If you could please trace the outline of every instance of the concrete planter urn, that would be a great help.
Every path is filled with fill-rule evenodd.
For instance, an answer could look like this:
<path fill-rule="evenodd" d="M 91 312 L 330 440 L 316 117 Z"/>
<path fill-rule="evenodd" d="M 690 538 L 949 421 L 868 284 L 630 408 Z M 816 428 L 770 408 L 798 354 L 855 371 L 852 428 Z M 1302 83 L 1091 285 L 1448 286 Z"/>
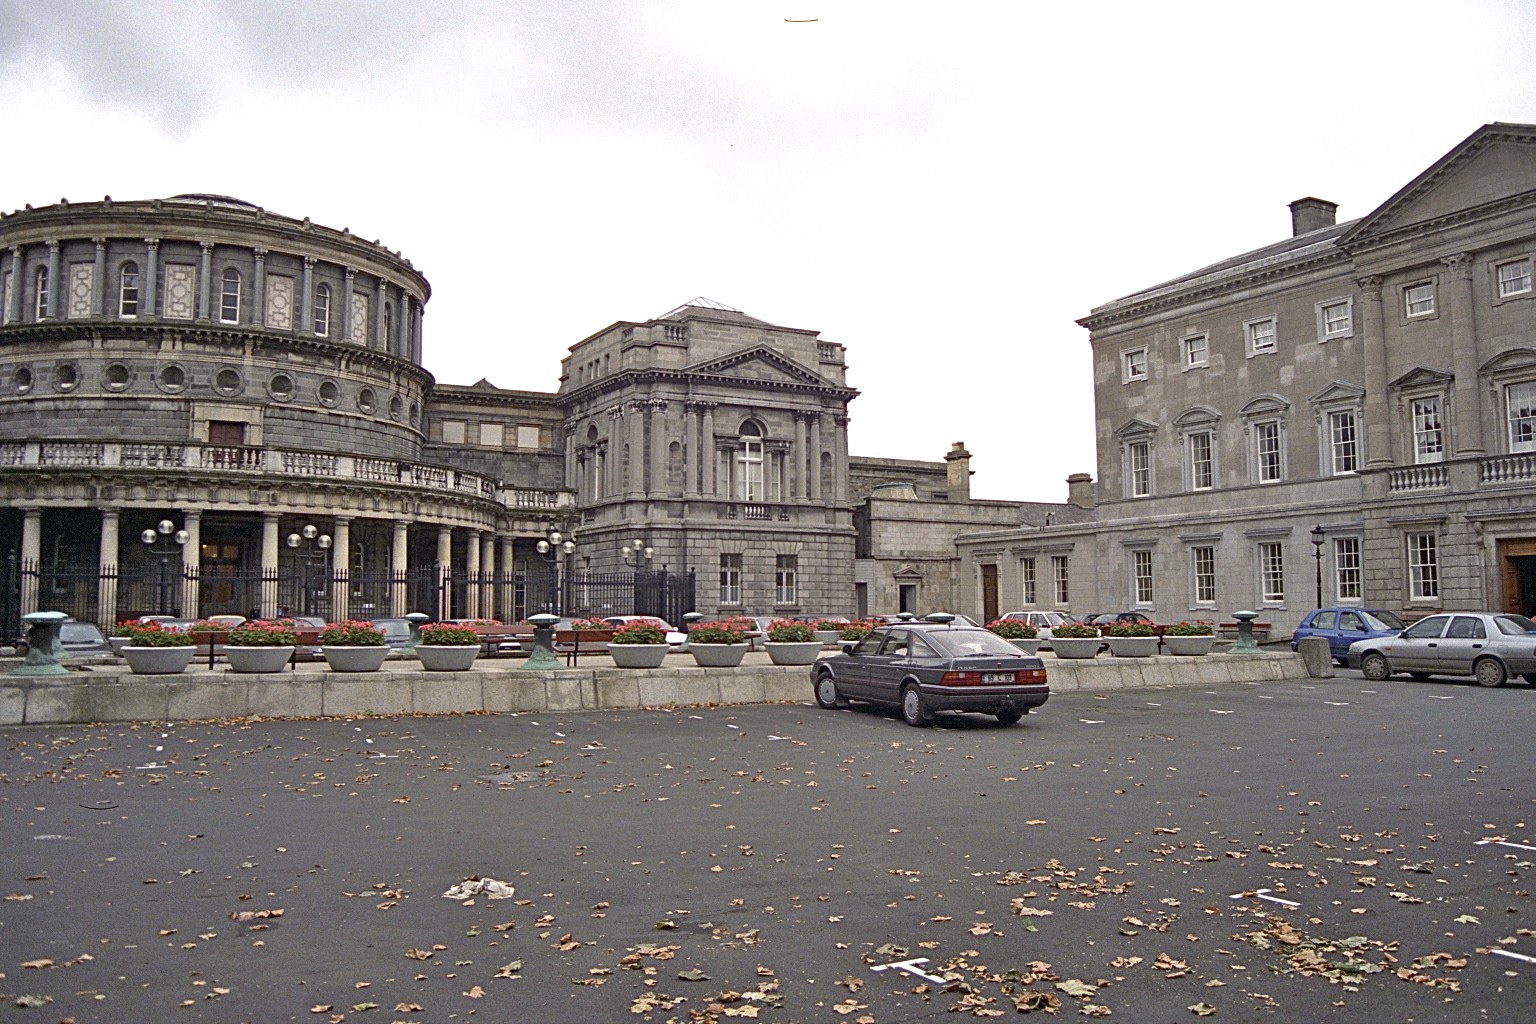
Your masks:
<path fill-rule="evenodd" d="M 1072 638 L 1052 637 L 1052 648 L 1057 658 L 1061 659 L 1078 660 L 1092 659 L 1096 657 L 1102 644 L 1102 639 L 1097 637 L 1085 638 Z"/>
<path fill-rule="evenodd" d="M 128 636 L 114 636 L 107 639 L 114 655 L 121 655 L 122 649 L 131 643 L 132 638 Z"/>
<path fill-rule="evenodd" d="M 742 662 L 748 648 L 747 643 L 731 644 L 703 644 L 690 642 L 687 647 L 693 655 L 696 664 L 701 667 L 723 668 L 738 667 Z"/>
<path fill-rule="evenodd" d="M 1116 657 L 1150 657 L 1157 653 L 1158 639 L 1155 635 L 1148 637 L 1108 637 L 1111 653 Z"/>
<path fill-rule="evenodd" d="M 1009 641 L 1023 653 L 1032 655 L 1037 654 L 1041 646 L 1041 641 L 1038 639 L 1013 639 Z"/>
<path fill-rule="evenodd" d="M 479 645 L 427 645 L 418 643 L 414 650 L 424 670 L 432 671 L 465 671 L 471 668 L 481 649 Z"/>
<path fill-rule="evenodd" d="M 1171 636 L 1165 635 L 1163 641 L 1168 653 L 1177 656 L 1204 656 L 1212 650 L 1216 638 L 1210 635 L 1202 636 Z"/>
<path fill-rule="evenodd" d="M 225 647 L 224 654 L 231 670 L 238 673 L 273 673 L 282 671 L 288 664 L 296 647 L 290 646 L 254 647 Z"/>
<path fill-rule="evenodd" d="M 765 646 L 772 663 L 776 665 L 805 666 L 813 664 L 817 659 L 823 647 L 822 641 L 816 640 L 808 642 L 783 642 L 767 641 Z"/>
<path fill-rule="evenodd" d="M 832 647 L 834 648 L 838 646 L 842 636 L 841 630 L 816 630 L 813 634 L 817 642 L 826 647 Z"/>
<path fill-rule="evenodd" d="M 609 643 L 606 648 L 616 667 L 640 669 L 657 668 L 663 664 L 669 649 L 668 644 L 625 644 Z"/>
<path fill-rule="evenodd" d="M 389 646 L 337 646 L 323 645 L 321 651 L 330 669 L 336 672 L 369 672 L 379 670 L 390 653 Z"/>
<path fill-rule="evenodd" d="M 137 647 L 128 645 L 123 647 L 122 653 L 132 671 L 137 674 L 174 674 L 183 672 L 190 664 L 197 651 L 194 646 L 171 647 Z"/>

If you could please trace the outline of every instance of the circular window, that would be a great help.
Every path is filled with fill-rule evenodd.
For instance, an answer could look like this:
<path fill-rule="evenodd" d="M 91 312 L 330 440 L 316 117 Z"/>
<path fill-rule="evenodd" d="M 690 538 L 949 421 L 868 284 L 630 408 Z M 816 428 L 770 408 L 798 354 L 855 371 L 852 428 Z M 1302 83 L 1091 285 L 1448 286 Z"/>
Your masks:
<path fill-rule="evenodd" d="M 186 373 L 179 365 L 169 365 L 162 368 L 158 376 L 158 385 L 162 391 L 174 393 L 184 390 L 186 383 Z"/>
<path fill-rule="evenodd" d="M 328 379 L 321 383 L 318 390 L 319 401 L 324 406 L 333 408 L 339 403 L 340 391 L 338 384 L 333 380 Z"/>
<path fill-rule="evenodd" d="M 131 375 L 126 365 L 121 363 L 111 363 L 104 369 L 103 378 L 105 387 L 111 391 L 122 391 L 127 389 L 130 383 Z"/>
<path fill-rule="evenodd" d="M 404 404 L 402 400 L 398 395 L 391 398 L 390 407 L 390 414 L 391 418 L 398 421 L 402 418 L 404 411 Z"/>
<path fill-rule="evenodd" d="M 14 383 L 17 394 L 24 395 L 29 394 L 33 387 L 33 375 L 30 367 L 21 367 L 15 372 Z"/>
<path fill-rule="evenodd" d="M 292 377 L 283 373 L 273 374 L 268 383 L 269 394 L 278 401 L 290 401 L 296 396 L 296 385 Z"/>
<path fill-rule="evenodd" d="M 418 423 L 420 416 L 420 411 L 416 402 L 411 402 L 409 409 L 409 421 L 413 426 Z"/>
<path fill-rule="evenodd" d="M 215 389 L 224 395 L 231 396 L 238 394 L 242 390 L 243 380 L 241 374 L 235 369 L 226 367 L 218 371 L 215 378 Z"/>
<path fill-rule="evenodd" d="M 375 392 L 370 388 L 365 388 L 359 393 L 358 400 L 358 408 L 366 414 L 373 414 L 377 409 Z"/>
<path fill-rule="evenodd" d="M 62 392 L 72 391 L 79 385 L 79 374 L 77 366 L 72 363 L 61 363 L 56 365 L 53 372 L 52 383 L 55 390 Z"/>

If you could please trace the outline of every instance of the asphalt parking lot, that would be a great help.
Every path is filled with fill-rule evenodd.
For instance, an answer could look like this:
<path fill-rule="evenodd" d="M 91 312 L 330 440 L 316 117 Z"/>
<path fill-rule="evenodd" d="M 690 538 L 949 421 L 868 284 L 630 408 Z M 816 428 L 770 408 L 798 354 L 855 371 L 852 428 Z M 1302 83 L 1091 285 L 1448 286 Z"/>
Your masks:
<path fill-rule="evenodd" d="M 1338 679 L 1196 689 L 1061 694 L 1013 728 L 974 715 L 921 731 L 869 710 L 820 711 L 810 703 L 601 713 L 246 722 L 3 730 L 0 742 L 0 1021 L 45 1021 L 847 1021 L 868 1024 L 1038 1012 L 1128 1020 L 1524 1022 L 1536 1017 L 1536 933 L 1527 878 L 1536 844 L 1529 735 L 1536 697 L 1526 686 L 1364 681 Z M 443 894 L 472 876 L 510 884 L 511 898 Z"/>

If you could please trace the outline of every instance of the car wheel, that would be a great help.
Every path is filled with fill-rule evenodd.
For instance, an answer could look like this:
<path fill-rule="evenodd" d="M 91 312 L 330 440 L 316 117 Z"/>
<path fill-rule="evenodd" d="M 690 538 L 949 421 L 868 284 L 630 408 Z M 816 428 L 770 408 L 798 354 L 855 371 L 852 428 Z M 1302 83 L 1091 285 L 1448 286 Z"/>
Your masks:
<path fill-rule="evenodd" d="M 835 709 L 846 706 L 846 701 L 842 700 L 838 692 L 836 682 L 829 673 L 822 673 L 815 682 L 815 698 L 818 705 L 824 709 Z"/>
<path fill-rule="evenodd" d="M 909 684 L 902 692 L 902 698 L 901 705 L 903 717 L 908 725 L 919 728 L 925 727 L 929 723 L 930 717 L 919 688 L 916 684 Z"/>
<path fill-rule="evenodd" d="M 1022 713 L 1018 711 L 1004 711 L 996 714 L 996 718 L 999 723 L 1004 726 L 1010 726 L 1016 724 L 1022 718 Z"/>
<path fill-rule="evenodd" d="M 1431 673 L 1421 672 L 1412 672 L 1408 674 L 1415 681 L 1428 681 L 1431 677 Z"/>
<path fill-rule="evenodd" d="M 1360 669 L 1363 675 L 1367 680 L 1374 681 L 1386 680 L 1392 674 L 1389 665 L 1384 656 L 1373 651 L 1362 658 Z"/>
<path fill-rule="evenodd" d="M 1481 685 L 1487 687 L 1499 687 L 1504 683 L 1507 677 L 1507 673 L 1503 664 L 1495 658 L 1482 658 L 1473 665 L 1475 680 Z"/>

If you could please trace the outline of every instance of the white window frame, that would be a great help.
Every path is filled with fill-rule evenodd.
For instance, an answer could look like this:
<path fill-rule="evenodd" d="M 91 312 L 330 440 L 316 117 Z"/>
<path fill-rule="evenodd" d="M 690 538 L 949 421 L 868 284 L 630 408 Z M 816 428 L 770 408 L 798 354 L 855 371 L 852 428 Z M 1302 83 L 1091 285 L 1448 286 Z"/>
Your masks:
<path fill-rule="evenodd" d="M 1256 420 L 1251 424 L 1252 436 L 1253 479 L 1256 484 L 1269 484 L 1282 482 L 1286 479 L 1285 464 L 1285 434 L 1283 421 L 1278 418 Z M 1272 430 L 1274 453 L 1268 452 L 1265 446 L 1266 437 Z M 1274 466 L 1272 475 L 1266 458 L 1273 453 Z"/>
<path fill-rule="evenodd" d="M 34 272 L 35 297 L 34 320 L 44 320 L 48 315 L 50 281 L 49 270 L 48 266 L 38 266 Z"/>
<path fill-rule="evenodd" d="M 1248 320 L 1243 323 L 1247 358 L 1274 353 L 1278 350 L 1278 318 L 1272 315 Z"/>
<path fill-rule="evenodd" d="M 1125 480 L 1126 496 L 1130 498 L 1150 497 L 1152 493 L 1152 442 L 1144 437 L 1125 441 Z"/>
<path fill-rule="evenodd" d="M 1405 533 L 1405 552 L 1409 597 L 1410 602 L 1439 602 L 1438 562 L 1438 539 L 1434 530 Z"/>
<path fill-rule="evenodd" d="M 1148 349 L 1143 347 L 1126 350 L 1121 353 L 1122 377 L 1122 383 L 1147 380 L 1148 376 Z"/>
<path fill-rule="evenodd" d="M 1152 550 L 1147 548 L 1138 548 L 1131 551 L 1131 598 L 1134 606 L 1142 607 L 1154 605 L 1153 570 Z"/>
<path fill-rule="evenodd" d="M 1216 605 L 1217 585 L 1215 551 L 1214 545 L 1196 545 L 1191 548 L 1191 569 L 1193 602 L 1196 606 L 1209 607 Z"/>
<path fill-rule="evenodd" d="M 225 269 L 221 277 L 219 323 L 234 324 L 239 323 L 239 315 L 242 285 L 241 276 L 236 268 L 230 267 Z"/>
<path fill-rule="evenodd" d="M 1354 536 L 1333 537 L 1333 574 L 1336 598 L 1339 603 L 1363 601 L 1363 580 L 1361 556 L 1361 538 Z"/>
<path fill-rule="evenodd" d="M 1209 366 L 1209 333 L 1202 332 L 1184 337 L 1181 341 L 1182 367 L 1186 370 Z"/>
<path fill-rule="evenodd" d="M 1066 555 L 1051 555 L 1053 587 L 1055 603 L 1058 607 L 1067 607 L 1070 603 L 1070 558 Z"/>
<path fill-rule="evenodd" d="M 1443 462 L 1445 455 L 1445 438 L 1442 395 L 1434 394 L 1413 398 L 1409 401 L 1414 464 L 1426 464 Z"/>
<path fill-rule="evenodd" d="M 798 605 L 797 587 L 798 556 L 794 554 L 780 554 L 776 556 L 775 573 L 775 605 Z"/>
<path fill-rule="evenodd" d="M 1532 290 L 1532 263 L 1529 256 L 1496 264 L 1494 270 L 1497 298 L 1501 300 L 1530 294 Z M 1515 273 L 1505 273 L 1511 270 Z"/>
<path fill-rule="evenodd" d="M 331 303 L 331 290 L 329 285 L 323 282 L 315 286 L 312 304 L 312 329 L 315 336 L 324 337 L 329 336 Z"/>
<path fill-rule="evenodd" d="M 738 553 L 722 553 L 719 560 L 720 582 L 720 605 L 739 606 L 742 602 L 742 580 L 743 556 Z"/>
<path fill-rule="evenodd" d="M 1361 463 L 1360 417 L 1354 408 L 1330 410 L 1326 413 L 1324 423 L 1326 431 L 1325 450 L 1327 457 L 1327 470 L 1332 476 L 1354 475 L 1358 473 Z"/>
<path fill-rule="evenodd" d="M 1186 471 L 1188 475 L 1187 486 L 1190 491 L 1201 491 L 1213 489 L 1215 485 L 1216 475 L 1215 453 L 1216 449 L 1214 430 L 1196 430 L 1186 434 Z M 1200 450 L 1203 445 L 1203 458 Z"/>
<path fill-rule="evenodd" d="M 1284 545 L 1278 541 L 1262 541 L 1257 546 L 1257 564 L 1259 575 L 1259 591 L 1261 603 L 1268 605 L 1279 605 L 1285 602 L 1285 582 Z"/>
<path fill-rule="evenodd" d="M 1431 280 L 1424 280 L 1405 285 L 1402 290 L 1403 302 L 1402 311 L 1405 320 L 1423 319 L 1435 316 L 1437 312 L 1437 298 L 1435 282 Z"/>
<path fill-rule="evenodd" d="M 1507 427 L 1506 438 L 1509 453 L 1531 452 L 1536 450 L 1536 381 L 1522 381 L 1506 385 L 1504 389 Z"/>
<path fill-rule="evenodd" d="M 138 317 L 142 295 L 140 270 L 136 261 L 126 261 L 120 266 L 119 277 L 119 310 L 118 315 L 120 319 L 133 319 Z"/>
<path fill-rule="evenodd" d="M 1318 342 L 1324 342 L 1349 338 L 1354 336 L 1353 306 L 1353 296 L 1326 300 L 1317 303 L 1315 308 Z M 1331 315 L 1342 309 L 1342 316 Z"/>
<path fill-rule="evenodd" d="M 1037 602 L 1036 560 L 1032 555 L 1019 558 L 1020 592 L 1021 604 L 1025 607 L 1033 607 Z"/>

